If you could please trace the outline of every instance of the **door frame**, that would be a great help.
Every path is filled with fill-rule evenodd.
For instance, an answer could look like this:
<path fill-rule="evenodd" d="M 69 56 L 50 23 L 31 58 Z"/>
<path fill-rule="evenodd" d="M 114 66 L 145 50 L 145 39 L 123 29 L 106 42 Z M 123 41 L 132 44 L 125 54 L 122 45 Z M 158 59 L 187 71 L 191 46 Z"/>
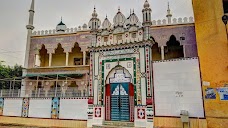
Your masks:
<path fill-rule="evenodd" d="M 111 121 L 111 84 L 106 84 L 105 91 L 105 120 L 110 121 Z M 130 122 L 134 122 L 134 85 L 132 83 L 128 83 L 129 95 L 129 120 Z M 120 82 L 119 84 L 121 84 Z"/>

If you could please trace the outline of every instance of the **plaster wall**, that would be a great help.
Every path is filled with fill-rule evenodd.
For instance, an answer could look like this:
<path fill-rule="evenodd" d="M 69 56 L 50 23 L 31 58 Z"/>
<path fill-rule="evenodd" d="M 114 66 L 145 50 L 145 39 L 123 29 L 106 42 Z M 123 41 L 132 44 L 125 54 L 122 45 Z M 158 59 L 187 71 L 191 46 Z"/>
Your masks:
<path fill-rule="evenodd" d="M 189 117 L 198 117 L 203 118 L 204 116 L 204 112 L 202 96 L 200 76 L 198 59 L 187 59 L 185 60 L 181 60 L 161 62 L 157 62 L 153 63 L 154 83 L 154 88 L 155 110 L 155 116 L 171 116 L 180 117 L 180 114 L 181 110 L 185 110 L 189 112 Z"/>
<path fill-rule="evenodd" d="M 51 118 L 51 113 L 52 99 L 50 98 L 45 98 L 45 99 L 43 98 L 39 99 L 35 98 L 37 99 L 30 98 L 29 103 L 29 112 L 28 117 L 43 118 Z"/>
<path fill-rule="evenodd" d="M 83 54 L 78 47 L 77 51 L 78 50 L 77 52 L 71 52 L 69 55 L 69 66 L 75 66 L 74 63 L 74 58 L 79 58 L 83 59 Z M 83 64 L 83 60 L 82 59 L 81 64 Z"/>
<path fill-rule="evenodd" d="M 5 98 L 4 100 L 4 104 L 3 115 L 6 116 L 21 116 L 22 110 L 22 98 Z"/>
<path fill-rule="evenodd" d="M 52 59 L 52 66 L 65 66 L 66 64 L 66 54 L 64 53 L 60 54 L 53 54 Z"/>
<path fill-rule="evenodd" d="M 225 84 L 228 84 L 228 46 L 226 32 L 224 24 L 221 19 L 224 14 L 222 0 L 212 0 L 208 1 L 202 0 L 193 0 L 193 5 L 195 20 L 196 35 L 198 51 L 200 62 L 202 81 L 208 84 L 204 84 L 204 89 L 209 87 L 215 89 L 220 87 L 224 87 Z M 218 92 L 216 99 L 205 99 L 205 107 L 206 117 L 211 117 L 215 118 L 219 117 L 223 117 L 228 118 L 228 108 L 227 110 L 228 102 L 226 101 L 221 101 L 219 97 Z M 209 127 L 213 127 L 213 123 L 209 123 Z"/>
<path fill-rule="evenodd" d="M 88 101 L 88 99 L 68 99 L 62 98 L 60 99 L 60 103 L 59 118 L 62 119 L 72 119 L 83 120 L 87 120 L 88 116 L 87 118 Z"/>

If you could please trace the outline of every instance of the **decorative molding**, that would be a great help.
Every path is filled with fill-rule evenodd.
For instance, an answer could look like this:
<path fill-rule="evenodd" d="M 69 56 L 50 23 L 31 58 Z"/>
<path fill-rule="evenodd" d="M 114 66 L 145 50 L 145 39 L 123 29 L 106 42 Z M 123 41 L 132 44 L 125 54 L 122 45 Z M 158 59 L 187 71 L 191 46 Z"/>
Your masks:
<path fill-rule="evenodd" d="M 189 17 L 187 17 L 183 17 L 185 18 L 180 18 L 176 19 L 178 18 L 173 18 L 172 22 L 170 23 L 167 22 L 169 21 L 165 19 L 161 20 L 153 20 L 152 22 L 152 26 L 160 26 L 171 25 L 186 24 L 190 23 L 194 23 L 194 18 L 192 17 L 187 18 Z"/>
<path fill-rule="evenodd" d="M 191 57 L 187 58 L 181 58 L 173 59 L 165 60 L 153 61 L 153 63 L 157 63 L 166 62 L 174 61 L 187 60 L 198 59 L 198 57 Z"/>
<path fill-rule="evenodd" d="M 90 52 L 94 52 L 109 51 L 118 50 L 127 49 L 134 48 L 139 47 L 137 48 L 142 47 L 148 46 L 152 47 L 154 43 L 153 41 L 149 40 L 146 41 L 145 39 L 145 41 L 137 42 L 130 43 L 126 44 L 116 45 L 105 46 L 99 47 L 90 47 L 89 50 Z"/>
<path fill-rule="evenodd" d="M 28 117 L 29 107 L 29 98 L 23 98 L 22 105 L 22 117 Z M 31 99 L 32 99 L 32 98 L 31 97 Z"/>
<path fill-rule="evenodd" d="M 0 116 L 4 115 L 3 114 L 4 102 L 4 98 L 0 98 Z"/>
<path fill-rule="evenodd" d="M 137 118 L 140 119 L 145 119 L 146 117 L 146 112 L 145 108 L 137 108 Z"/>
<path fill-rule="evenodd" d="M 81 26 L 80 26 L 73 28 L 67 28 L 65 32 L 57 32 L 56 29 L 51 30 L 47 30 L 35 31 L 32 33 L 32 36 L 41 36 L 52 35 L 67 34 L 79 33 L 82 32 L 89 31 L 91 30 L 86 27 L 88 26 L 85 26 L 85 23 L 81 29 Z"/>
<path fill-rule="evenodd" d="M 95 107 L 94 111 L 96 119 L 97 118 L 101 118 L 102 112 L 102 111 L 101 107 Z"/>
<path fill-rule="evenodd" d="M 52 104 L 51 117 L 53 119 L 58 119 L 59 113 L 59 106 L 60 104 L 59 103 L 60 101 L 58 97 L 56 97 L 52 99 Z"/>

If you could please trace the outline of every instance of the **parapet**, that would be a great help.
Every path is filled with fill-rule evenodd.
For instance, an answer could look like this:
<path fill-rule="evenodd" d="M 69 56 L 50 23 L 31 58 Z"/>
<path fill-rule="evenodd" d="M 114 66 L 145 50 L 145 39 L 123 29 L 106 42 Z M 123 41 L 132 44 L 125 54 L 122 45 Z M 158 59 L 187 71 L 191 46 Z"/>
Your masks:
<path fill-rule="evenodd" d="M 156 26 L 171 25 L 186 24 L 190 23 L 194 23 L 194 18 L 192 17 L 187 18 L 189 17 L 187 17 L 183 17 L 185 18 L 180 18 L 176 19 L 178 18 L 173 18 L 171 22 L 172 23 L 168 23 L 168 20 L 165 19 L 161 20 L 153 20 L 152 22 L 152 26 Z"/>
<path fill-rule="evenodd" d="M 82 24 L 84 25 L 73 28 L 67 28 L 65 32 L 57 32 L 56 29 L 51 30 L 47 30 L 35 31 L 32 33 L 32 36 L 40 36 L 51 35 L 64 34 L 68 34 L 80 32 L 87 31 L 89 30 L 87 26 L 87 24 Z"/>

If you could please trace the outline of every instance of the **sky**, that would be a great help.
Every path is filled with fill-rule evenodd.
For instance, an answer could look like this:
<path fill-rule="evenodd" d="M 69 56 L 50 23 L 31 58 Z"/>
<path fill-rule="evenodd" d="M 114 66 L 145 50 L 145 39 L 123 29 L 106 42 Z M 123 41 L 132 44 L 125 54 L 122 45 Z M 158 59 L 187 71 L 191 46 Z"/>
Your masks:
<path fill-rule="evenodd" d="M 107 14 L 110 21 L 112 21 L 120 6 L 121 12 L 127 17 L 130 13 L 130 9 L 134 9 L 134 11 L 142 22 L 142 14 L 143 4 L 145 0 L 35 0 L 35 16 L 34 23 L 35 31 L 40 30 L 44 30 L 55 29 L 56 25 L 60 22 L 62 16 L 64 22 L 68 28 L 81 26 L 89 21 L 95 4 L 98 15 L 98 17 L 102 22 Z M 31 0 L 1 0 L 0 9 L 0 62 L 3 60 L 5 65 L 13 65 L 17 64 L 22 65 L 24 64 L 24 60 L 26 43 L 27 31 L 25 26 L 28 24 L 29 12 L 28 14 L 29 7 L 30 9 Z M 152 20 L 165 19 L 166 17 L 168 2 L 170 3 L 170 8 L 174 18 L 184 17 L 188 17 L 193 16 L 192 1 L 190 0 L 148 0 L 151 6 L 152 10 Z"/>

